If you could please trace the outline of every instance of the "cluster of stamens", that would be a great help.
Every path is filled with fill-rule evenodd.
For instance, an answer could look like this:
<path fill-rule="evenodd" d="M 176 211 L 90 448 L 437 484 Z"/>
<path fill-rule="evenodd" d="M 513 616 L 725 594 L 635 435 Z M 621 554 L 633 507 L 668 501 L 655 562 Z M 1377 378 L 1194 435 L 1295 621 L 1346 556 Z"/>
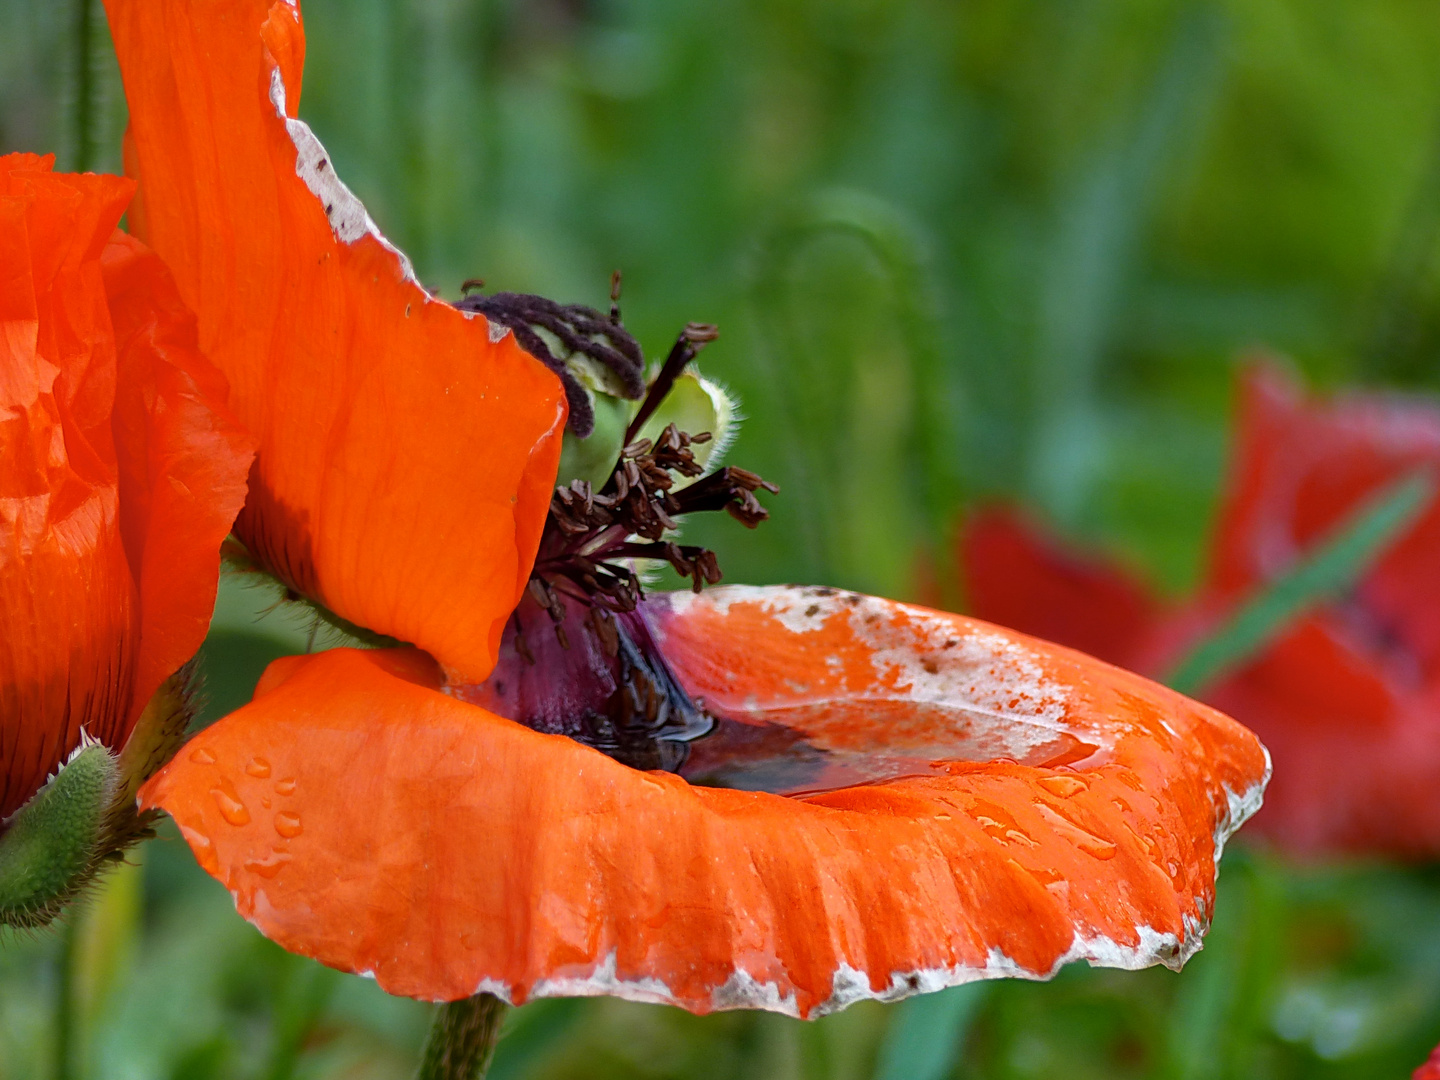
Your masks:
<path fill-rule="evenodd" d="M 752 529 L 769 515 L 754 493 L 779 489 L 751 471 L 730 466 L 708 473 L 694 451 L 713 440 L 712 432 L 688 433 L 669 423 L 655 438 L 640 436 L 699 350 L 718 335 L 713 325 L 688 323 L 647 386 L 641 349 L 619 321 L 619 274 L 613 276 L 609 317 L 593 309 L 513 293 L 466 297 L 459 305 L 510 329 L 522 347 L 560 376 L 570 403 L 569 428 L 583 438 L 594 429 L 593 390 L 640 401 L 609 476 L 598 489 L 582 479 L 555 489 L 526 592 L 507 626 L 497 669 L 483 686 L 472 689 L 477 703 L 539 730 L 570 736 L 638 769 L 679 769 L 690 744 L 714 725 L 700 700 L 692 700 L 670 671 L 641 612 L 642 579 L 632 564 L 636 559 L 667 563 L 697 591 L 722 579 L 714 552 L 671 539 L 686 514 L 724 510 Z M 537 623 L 555 635 L 537 636 Z"/>
<path fill-rule="evenodd" d="M 633 611 L 642 597 L 639 577 L 624 560 L 639 558 L 668 562 L 680 575 L 690 578 L 695 592 L 722 579 L 715 553 L 699 546 L 678 544 L 666 538 L 684 514 L 724 509 L 748 527 L 755 527 L 769 515 L 753 494 L 759 489 L 777 492 L 778 488 L 749 470 L 728 466 L 677 489 L 676 478 L 701 478 L 703 470 L 690 447 L 709 441 L 709 432 L 691 436 L 670 424 L 654 442 L 642 438 L 625 446 L 610 480 L 598 493 L 583 479 L 557 489 L 552 501 L 545 534 L 530 584 L 531 597 L 559 624 L 564 619 L 566 595 L 601 612 L 592 622 L 604 623 L 604 611 Z"/>
<path fill-rule="evenodd" d="M 562 378 L 569 404 L 569 428 L 581 438 L 593 431 L 594 413 L 588 391 L 572 367 L 576 356 L 590 358 L 615 375 L 619 396 L 641 399 L 612 473 L 599 491 L 582 479 L 556 489 L 528 588 L 529 599 L 549 614 L 561 646 L 570 648 L 564 625 L 567 598 L 590 608 L 586 622 L 612 659 L 621 646 L 611 614 L 634 611 L 642 597 L 641 580 L 628 561 L 641 558 L 667 563 L 697 591 L 722 579 L 718 561 L 711 550 L 668 540 L 684 514 L 724 510 L 751 529 L 769 515 L 753 494 L 761 489 L 776 493 L 779 488 L 752 472 L 730 465 L 707 475 L 691 448 L 711 441 L 711 432 L 687 433 L 670 424 L 655 440 L 637 437 L 700 349 L 718 336 L 714 325 L 687 323 L 648 387 L 644 382 L 644 359 L 639 345 L 621 323 L 619 308 L 620 275 L 611 280 L 611 306 L 608 316 L 592 308 L 524 294 L 467 295 L 457 306 L 480 313 L 513 331 L 519 344 Z M 516 651 L 531 659 L 523 634 L 516 633 Z M 473 279 L 462 286 L 465 292 L 484 283 Z"/>

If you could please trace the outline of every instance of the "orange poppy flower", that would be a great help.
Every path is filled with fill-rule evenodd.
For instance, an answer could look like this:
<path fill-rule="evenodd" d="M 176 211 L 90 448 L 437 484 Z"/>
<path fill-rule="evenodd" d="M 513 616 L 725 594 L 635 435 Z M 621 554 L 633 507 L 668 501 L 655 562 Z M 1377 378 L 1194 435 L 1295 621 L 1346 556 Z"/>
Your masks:
<path fill-rule="evenodd" d="M 0 819 L 9 819 L 84 740 L 119 751 L 159 687 L 196 652 L 206 632 L 217 581 L 220 544 L 242 504 L 251 453 L 245 437 L 225 409 L 226 381 L 196 350 L 194 325 L 160 259 L 116 227 L 135 186 L 119 176 L 54 174 L 52 157 L 15 153 L 0 158 L 0 454 L 0 607 L 6 642 L 0 650 Z"/>
<path fill-rule="evenodd" d="M 588 391 L 554 354 L 614 339 L 608 368 L 620 383 L 631 344 L 596 313 L 503 294 L 449 306 L 424 293 L 330 169 L 328 156 L 295 113 L 304 43 L 296 8 L 284 1 L 109 0 L 132 119 L 131 159 L 142 183 L 146 235 L 173 260 L 261 445 L 240 533 L 259 563 L 342 618 L 417 646 L 296 656 L 271 665 L 250 704 L 203 732 L 141 793 L 144 805 L 164 807 L 246 917 L 281 945 L 420 999 L 612 994 L 694 1010 L 759 1007 L 810 1017 L 867 997 L 889 1000 L 985 976 L 1047 977 L 1069 959 L 1123 967 L 1181 963 L 1198 947 L 1213 904 L 1215 863 L 1224 840 L 1257 805 L 1268 766 L 1260 743 L 1227 717 L 1123 671 L 975 620 L 831 590 L 725 588 L 641 599 L 625 558 L 662 557 L 703 583 L 719 578 L 711 554 L 666 541 L 674 514 L 725 509 L 749 525 L 763 517 L 752 473 L 726 468 L 704 475 L 691 437 L 674 429 L 632 443 L 646 412 L 711 331 L 689 327 L 652 385 L 609 482 L 552 489 L 568 400 L 588 409 Z"/>
<path fill-rule="evenodd" d="M 1072 554 L 1007 511 L 980 513 L 967 521 L 959 552 L 974 611 L 995 618 L 1143 672 L 1162 672 L 1224 615 L 1275 577 L 1385 486 L 1427 464 L 1440 464 L 1440 409 L 1425 401 L 1363 394 L 1308 400 L 1290 378 L 1272 365 L 1248 367 L 1241 378 L 1236 443 L 1205 583 L 1186 605 L 1166 606 L 1132 575 L 1105 560 Z M 1435 718 L 1440 711 L 1440 502 L 1435 502 L 1371 568 L 1351 595 L 1305 615 L 1258 656 L 1205 691 L 1205 699 L 1254 728 L 1274 754 L 1279 770 L 1256 826 L 1294 852 L 1377 851 L 1428 857 L 1440 852 L 1440 745 Z"/>

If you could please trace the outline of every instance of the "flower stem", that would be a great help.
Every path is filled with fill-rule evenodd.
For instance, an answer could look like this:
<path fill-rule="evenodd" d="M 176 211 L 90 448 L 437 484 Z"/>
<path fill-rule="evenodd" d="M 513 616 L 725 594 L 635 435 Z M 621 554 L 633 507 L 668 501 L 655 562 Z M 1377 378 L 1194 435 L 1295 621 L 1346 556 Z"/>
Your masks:
<path fill-rule="evenodd" d="M 472 997 L 440 1006 L 429 1036 L 417 1080 L 482 1080 L 488 1066 L 499 1032 L 506 1004 L 492 994 L 482 993 Z"/>
<path fill-rule="evenodd" d="M 75 38 L 76 64 L 75 134 L 76 148 L 74 162 L 75 171 L 84 172 L 91 168 L 92 148 L 94 144 L 94 82 L 93 39 L 94 7 L 93 0 L 78 0 L 76 7 Z"/>
<path fill-rule="evenodd" d="M 75 1080 L 77 1073 L 75 1055 L 77 1007 L 74 973 L 76 947 L 80 922 L 83 912 L 74 912 L 62 930 L 60 951 L 57 961 L 57 977 L 54 1027 L 55 1043 L 54 1080 Z"/>

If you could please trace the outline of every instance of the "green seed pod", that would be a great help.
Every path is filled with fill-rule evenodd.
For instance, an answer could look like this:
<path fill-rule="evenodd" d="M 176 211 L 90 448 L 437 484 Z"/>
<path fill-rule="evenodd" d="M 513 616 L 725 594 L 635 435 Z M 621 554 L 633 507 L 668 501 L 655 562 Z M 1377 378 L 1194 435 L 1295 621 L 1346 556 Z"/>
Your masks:
<path fill-rule="evenodd" d="M 557 486 L 568 486 L 573 480 L 585 480 L 598 490 L 608 479 L 619 457 L 626 429 L 638 404 L 601 391 L 590 390 L 589 394 L 594 408 L 594 426 L 590 435 L 582 438 L 567 428 L 565 432 L 557 478 Z"/>

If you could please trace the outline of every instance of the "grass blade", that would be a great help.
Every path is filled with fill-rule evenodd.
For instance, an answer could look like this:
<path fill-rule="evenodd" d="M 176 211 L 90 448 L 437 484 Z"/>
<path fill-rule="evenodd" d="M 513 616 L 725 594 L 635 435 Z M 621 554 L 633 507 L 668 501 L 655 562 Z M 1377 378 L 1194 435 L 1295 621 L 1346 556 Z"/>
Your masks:
<path fill-rule="evenodd" d="M 949 1075 L 962 1050 L 969 1027 L 983 1002 L 989 987 L 985 982 L 975 982 L 909 999 L 893 1007 L 894 1015 L 880 1051 L 876 1080 L 938 1080 Z"/>
<path fill-rule="evenodd" d="M 1395 483 L 1360 508 L 1286 572 L 1241 606 L 1216 632 L 1196 645 L 1165 681 L 1176 690 L 1191 695 L 1264 648 L 1297 617 L 1316 604 L 1350 590 L 1375 561 L 1415 520 L 1437 491 L 1435 477 L 1429 469 L 1418 470 Z"/>

